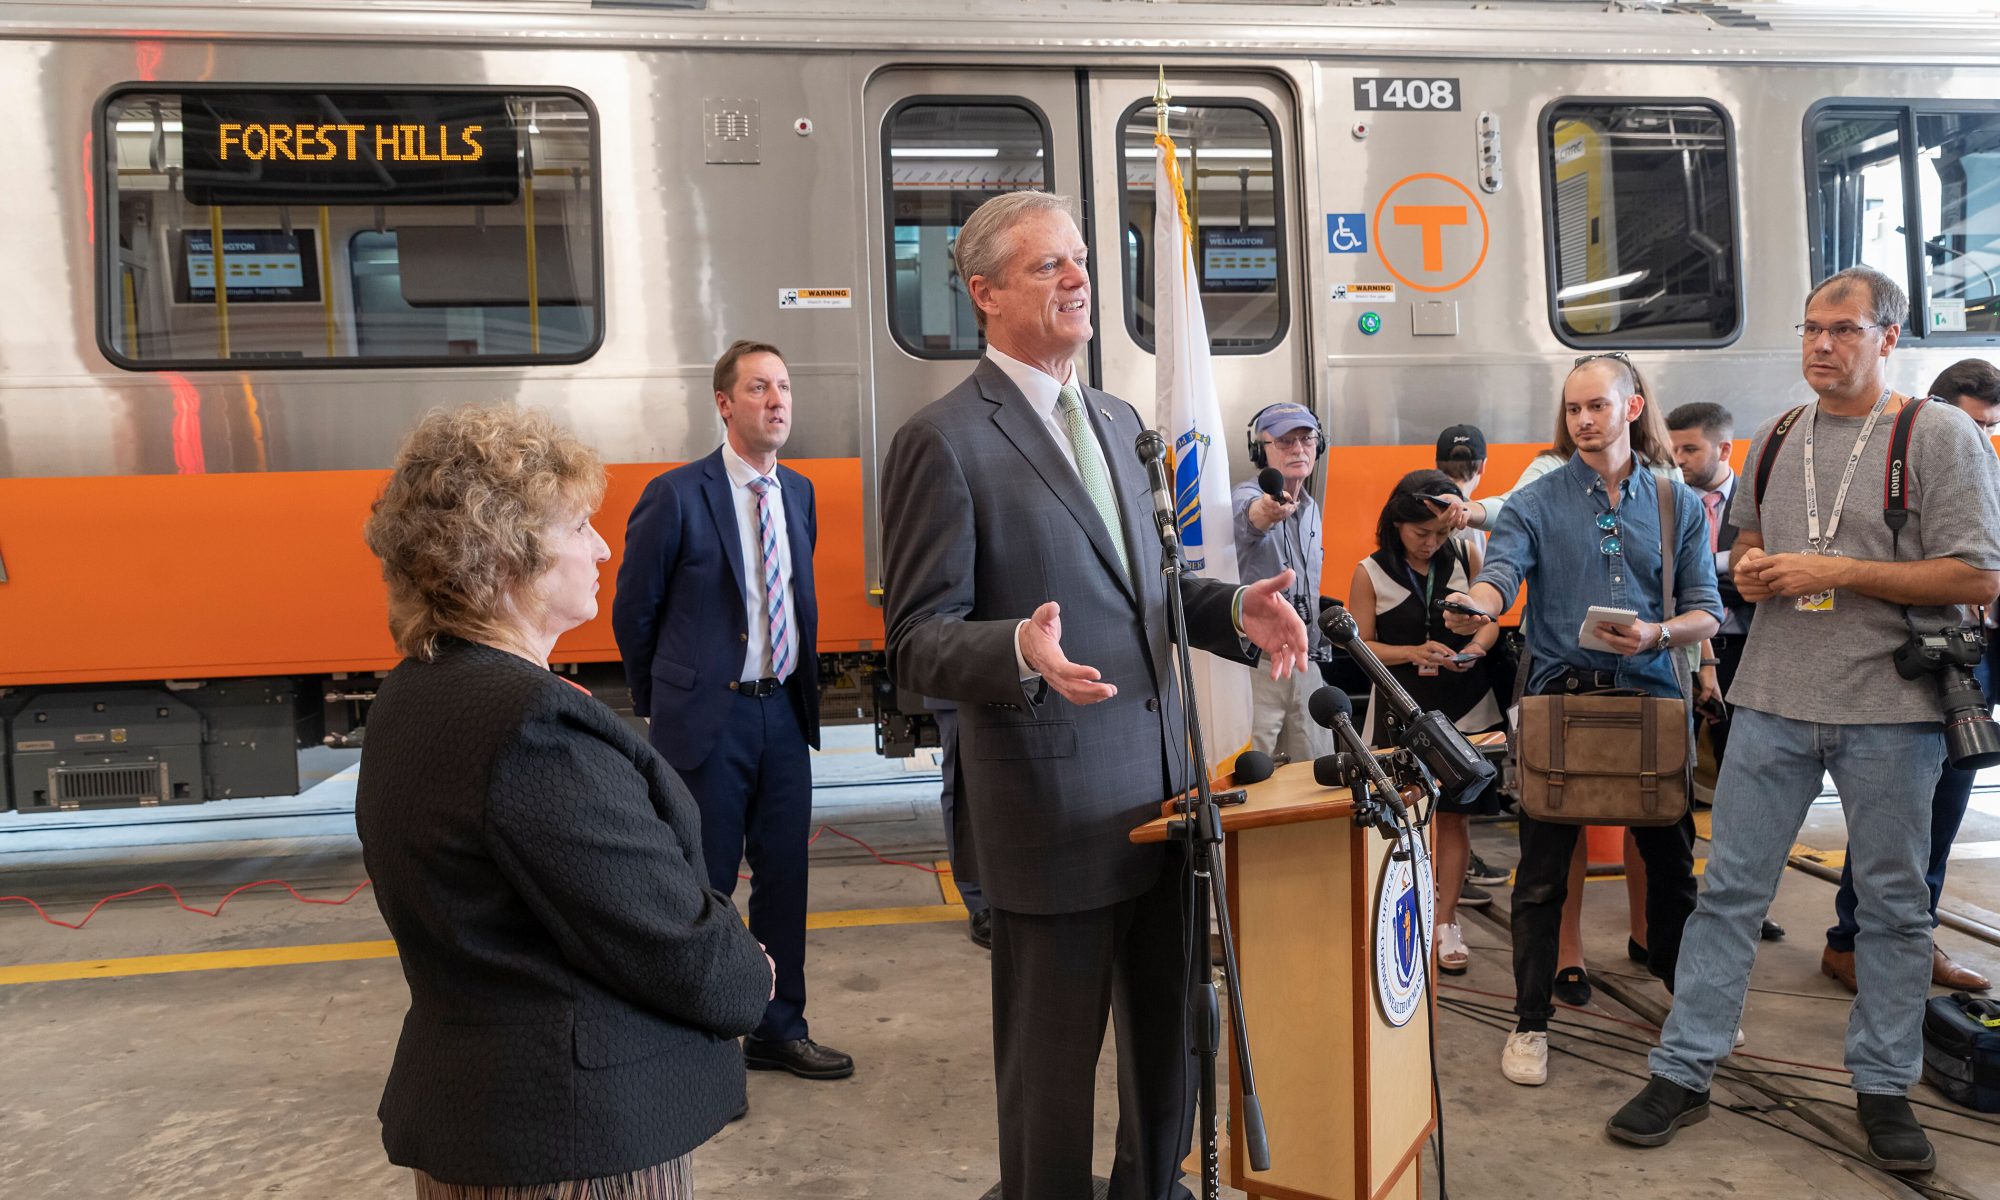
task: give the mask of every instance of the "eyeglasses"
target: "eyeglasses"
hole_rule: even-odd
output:
[[[1287,449],[1295,450],[1304,448],[1314,444],[1318,436],[1316,432],[1310,429],[1304,429],[1280,438],[1268,438],[1267,443]]]
[[[1574,361],[1574,367],[1580,367],[1595,360],[1613,360],[1630,367],[1631,363],[1629,357],[1624,352],[1613,351],[1608,352],[1588,354],[1578,357]]]
[[[1613,511],[1596,514],[1595,523],[1600,530],[1606,531],[1606,536],[1600,540],[1600,553],[1607,556],[1614,556],[1622,554],[1622,541],[1617,516]]]
[[[1861,324],[1843,323],[1825,327],[1812,322],[1806,322],[1794,326],[1796,332],[1806,341],[1816,341],[1823,335],[1831,335],[1837,343],[1851,343],[1857,340],[1865,330],[1885,328],[1879,324]]]

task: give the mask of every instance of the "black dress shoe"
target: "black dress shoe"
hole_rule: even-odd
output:
[[[983,909],[971,915],[968,922],[968,937],[977,945],[990,951],[992,948],[991,909]]]
[[[1783,928],[1767,917],[1763,919],[1760,930],[1760,939],[1764,941],[1773,941],[1782,940],[1787,932]]]
[[[1708,1117],[1710,1096],[1707,1091],[1696,1092],[1658,1076],[1652,1076],[1643,1090],[1619,1110],[1607,1123],[1607,1133],[1613,1138],[1633,1145],[1650,1147],[1667,1144],[1680,1126],[1701,1122]]]
[[[804,1079],[838,1079],[850,1076],[854,1069],[853,1059],[849,1055],[821,1045],[808,1038],[783,1041],[769,1041],[747,1036],[744,1042],[745,1066],[751,1070],[782,1070]]]
[[[729,1123],[734,1123],[742,1120],[747,1116],[748,1108],[747,1097],[744,1103],[729,1119]]]
[[[1893,1172],[1926,1172],[1935,1168],[1935,1152],[1904,1095],[1857,1094],[1857,1115],[1867,1137],[1866,1158],[1874,1167]]]
[[[1592,987],[1584,969],[1572,967],[1558,972],[1553,983],[1553,994],[1558,1001],[1576,1007],[1583,1007],[1590,1003],[1592,996]]]
[[[1645,966],[1649,964],[1649,951],[1647,947],[1642,945],[1635,939],[1628,936],[1627,954],[1629,959],[1638,965]]]

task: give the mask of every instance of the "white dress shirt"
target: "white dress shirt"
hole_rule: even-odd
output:
[[[743,598],[749,636],[740,680],[753,681],[774,675],[764,581],[758,494],[751,484],[760,474],[725,441],[720,451],[729,481],[745,573]],[[771,473],[770,508],[785,595],[785,641],[793,671],[798,670],[798,610],[781,483],[774,468]]]
[[[1017,387],[1043,422],[1072,472],[1082,481],[1067,423],[1060,412],[1060,393],[1063,386],[1075,384],[1075,366],[1068,363],[1069,375],[1060,381],[1041,369],[1012,358],[988,344],[986,355]],[[1020,626],[1016,627],[1015,645],[1019,678],[1025,682],[1040,677],[1028,666],[1020,645]],[[1095,434],[1086,421],[1086,431],[1095,439]],[[1111,531],[1114,537],[1122,537],[1122,531]],[[1079,385],[1079,402],[1084,403]],[[1103,446],[1099,443],[1099,453],[1103,456]]]

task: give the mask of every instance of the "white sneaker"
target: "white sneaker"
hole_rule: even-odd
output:
[[[1743,1047],[1747,1041],[1744,1031],[1739,1027],[1734,1036],[1734,1047],[1739,1048]]]
[[[1437,960],[1439,969],[1443,974],[1461,975],[1466,972],[1469,961],[1469,951],[1463,938],[1460,926],[1456,923],[1439,925],[1437,932]]]
[[[1524,1086],[1540,1086],[1547,1081],[1547,1052],[1548,1034],[1544,1032],[1517,1032],[1510,1033],[1504,1048],[1501,1063],[1503,1073],[1508,1080]]]

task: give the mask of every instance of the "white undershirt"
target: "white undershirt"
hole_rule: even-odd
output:
[[[730,484],[745,574],[743,595],[748,632],[747,647],[740,680],[753,681],[774,675],[762,566],[763,560],[758,509],[760,499],[751,484],[760,474],[725,441],[722,447],[722,458]],[[785,594],[786,642],[794,672],[798,667],[798,610],[781,484],[774,466],[770,476],[775,486],[770,489],[770,507]]]

